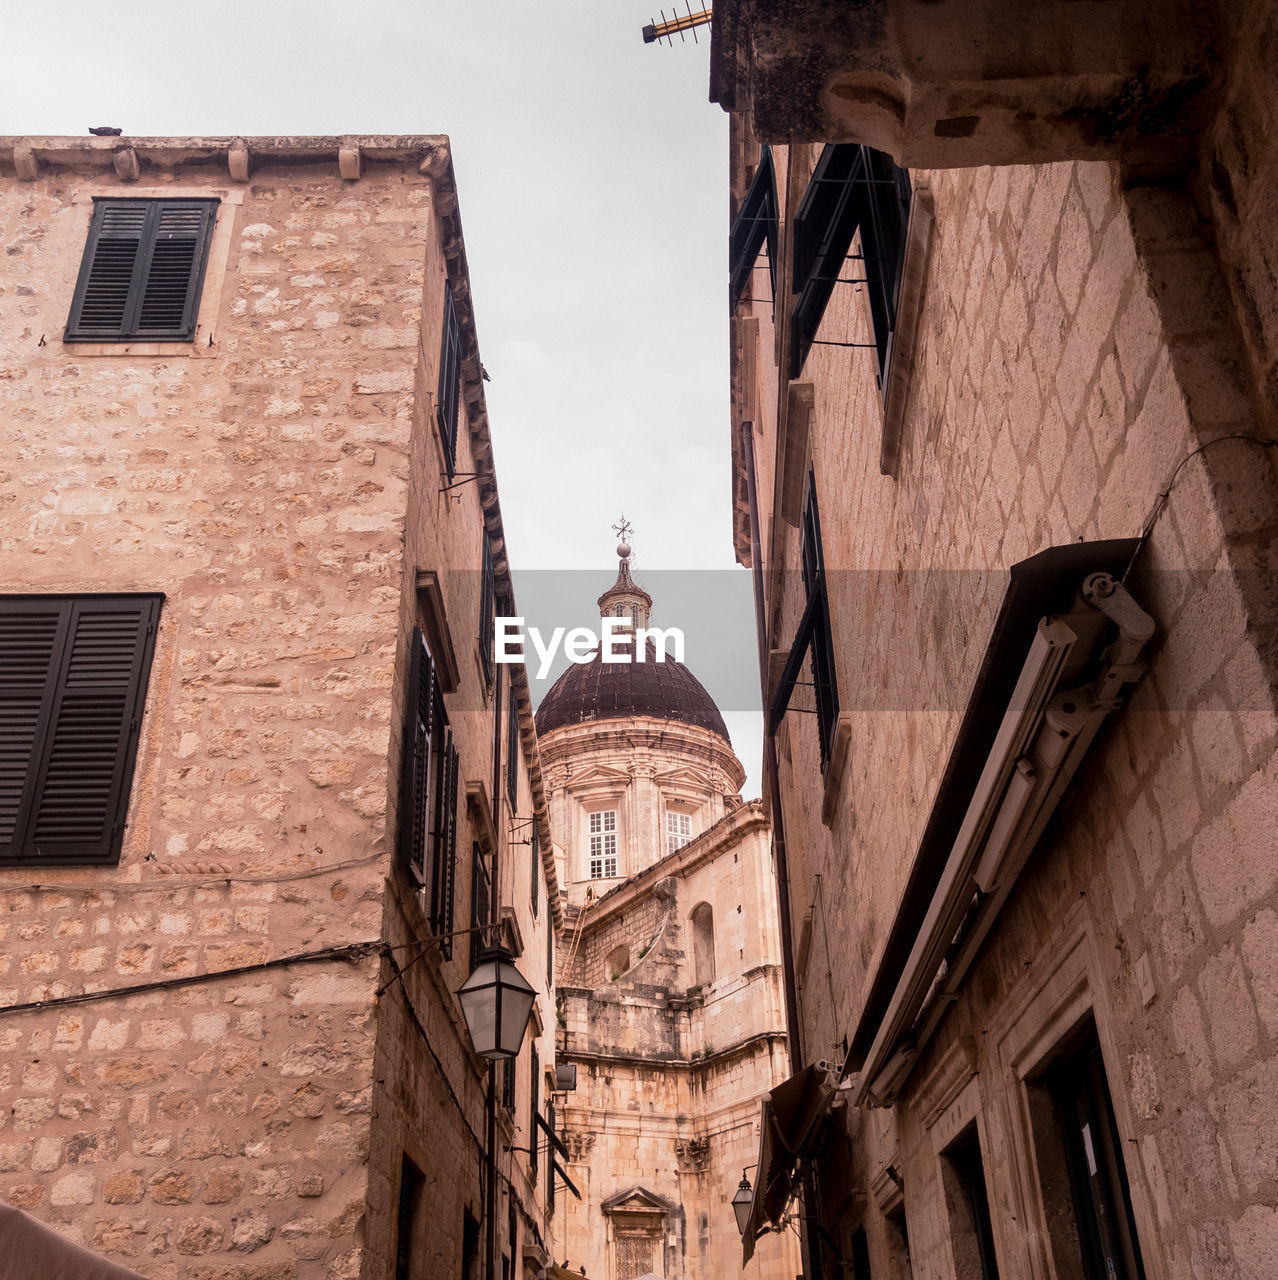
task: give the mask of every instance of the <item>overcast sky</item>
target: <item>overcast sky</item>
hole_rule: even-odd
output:
[[[727,115],[708,102],[708,36],[671,47],[642,44],[641,27],[660,12],[646,0],[381,0],[228,0],[202,5],[163,0],[54,0],[24,5],[10,0],[0,43],[0,134],[83,134],[90,125],[115,125],[134,135],[445,133],[451,137],[497,463],[502,505],[513,565],[518,571],[599,568],[601,592],[615,572],[613,525],[622,509],[632,522],[635,576],[667,569],[731,569],[726,271],[727,205]],[[741,708],[737,689],[716,689],[714,658],[688,648],[687,661],[723,706],[736,747],[751,775],[746,794],[758,794],[758,715]],[[747,591],[733,593],[732,644],[754,648]],[[654,589],[654,623],[678,625]],[[516,579],[522,602],[537,590],[535,574]]]

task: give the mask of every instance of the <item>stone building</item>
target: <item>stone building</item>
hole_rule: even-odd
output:
[[[512,602],[453,170],[446,137],[0,139],[0,794],[0,1198],[149,1280],[319,1280],[537,1274],[554,1247],[535,1135],[555,1057],[549,967],[560,903],[524,669],[491,664],[492,616]],[[518,1062],[495,1073],[472,1051],[455,997],[478,943],[501,931],[539,995]]]
[[[721,714],[694,674],[672,658],[660,661],[650,640],[635,663],[594,661],[569,667],[537,708],[537,722],[558,872],[568,902],[558,964],[558,1063],[576,1074],[575,1087],[558,1095],[557,1124],[570,1178],[581,1199],[562,1194],[556,1201],[557,1237],[565,1241],[572,1269],[582,1266],[591,1280],[629,1280],[654,1274],[670,1280],[725,1280],[739,1271],[739,1238],[730,1201],[758,1146],[759,1097],[788,1074],[777,915],[768,829],[759,804],[739,797],[745,773],[733,752]],[[622,543],[617,581],[598,600],[602,617],[626,618],[632,628],[647,628],[652,599],[630,576],[628,545]],[[787,1233],[761,1247],[762,1276],[790,1280],[798,1266],[794,1235]]]
[[[802,1186],[807,1278],[1099,1277],[1258,1280],[1278,1274],[1278,1183],[1271,1141],[1278,1124],[1278,591],[1278,502],[1275,91],[1278,21],[1274,5],[1008,5],[727,1],[714,5],[711,95],[732,113],[732,430],[736,555],[753,569],[767,669],[765,697],[788,999],[797,1034],[796,1070],[824,1059],[846,1105],[815,1128],[796,1159],[774,1150],[767,1167]],[[757,1199],[751,1232],[784,1207]],[[827,943],[837,956],[831,984],[816,963]]]

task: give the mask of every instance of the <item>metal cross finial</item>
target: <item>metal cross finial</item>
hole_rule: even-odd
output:
[[[612,530],[616,533],[621,541],[627,542],[632,531],[632,525],[625,519],[623,511],[619,523],[611,526]]]

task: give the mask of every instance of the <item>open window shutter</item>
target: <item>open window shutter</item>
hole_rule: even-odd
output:
[[[731,228],[729,238],[730,308],[734,312],[750,282],[759,252],[766,242],[772,293],[775,298],[778,224],[774,166],[770,147],[765,146],[756,172]]]
[[[428,836],[430,748],[434,705],[434,677],[433,662],[421,630],[414,628],[410,650],[409,703],[405,720],[404,761],[401,790],[400,825],[401,861],[419,886],[425,883],[425,859]]]
[[[217,206],[208,202],[161,201],[154,204],[151,211],[152,224],[148,255],[130,335],[140,339],[193,338],[209,238]]]
[[[66,601],[62,644],[50,669],[51,698],[47,698],[31,759],[26,804],[18,819],[22,848],[9,850],[25,863],[70,864],[108,863],[118,861],[160,599],[155,597],[86,597]]]
[[[541,873],[538,828],[535,814],[531,823],[530,850],[531,872],[531,888],[530,892],[531,908],[535,918],[539,912],[539,890]]]
[[[531,1046],[531,1092],[528,1128],[529,1138],[529,1167],[530,1179],[534,1185],[538,1181],[539,1166],[538,1151],[540,1140],[540,1135],[537,1124],[540,1106],[540,1061],[538,1046],[534,1042]]]
[[[97,201],[65,336],[69,340],[192,340],[208,250],[218,202],[214,200],[194,201],[127,199]]]
[[[455,473],[460,381],[460,330],[454,303],[451,285],[446,282],[437,401],[437,422],[444,448],[447,470],[450,477]]]
[[[440,821],[435,849],[434,894],[432,921],[435,932],[442,937],[441,950],[446,959],[452,956],[451,934],[455,926],[456,851],[459,756],[452,734],[449,729],[442,761]]]
[[[0,860],[19,859],[22,852],[22,837],[35,789],[36,775],[32,766],[38,747],[48,735],[55,686],[53,677],[64,642],[70,607],[68,602],[41,602],[21,600],[0,602]]]
[[[493,675],[495,617],[495,575],[491,547],[485,532],[482,544],[481,564],[479,641],[481,664],[487,681],[491,683]]]

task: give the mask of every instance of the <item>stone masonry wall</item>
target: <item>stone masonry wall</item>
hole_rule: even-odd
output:
[[[165,596],[120,867],[0,871],[3,1004],[193,975],[380,936],[392,679],[399,626],[406,467],[432,191],[414,168],[369,163],[356,183],[316,166],[289,170],[261,163],[248,186],[228,184],[224,170],[147,171],[133,188],[94,168],[45,171],[33,182],[0,181],[0,414],[0,589],[18,592],[163,591]],[[295,967],[40,1013],[0,1014],[0,1196],[154,1278],[355,1276],[365,1192],[377,964],[372,959]],[[60,343],[95,194],[220,194],[221,269],[211,261],[197,345],[132,356]]]
[[[936,216],[897,477],[879,474],[879,401],[869,352],[814,346],[801,377],[816,389],[811,448],[819,489],[841,708],[852,715],[852,744],[832,829],[821,826],[821,776],[812,717],[791,715],[781,745],[796,931],[816,875],[823,876],[831,937],[847,939],[828,994],[810,972],[802,1011],[809,1056],[849,1031],[893,914],[1012,563],[1052,544],[1136,535],[1177,464],[1204,440],[1239,422],[1235,376],[1181,318],[1217,303],[1209,253],[1151,238],[1148,214],[1127,199],[1111,166],[1086,164],[913,174],[933,192]],[[1095,946],[1089,982],[1126,1154],[1139,1237],[1152,1274],[1268,1276],[1275,1263],[1278,1186],[1256,1135],[1273,1127],[1275,949],[1269,921],[1278,902],[1274,699],[1257,647],[1267,644],[1242,564],[1267,572],[1276,496],[1272,451],[1233,441],[1184,466],[1129,585],[1160,625],[1150,676],[1097,744],[911,1087],[918,1090],[957,1039],[974,1038],[999,1261],[1012,1274],[1038,1275],[1045,1264],[1019,1201],[1009,1087],[983,1034],[1024,988],[1026,970],[1060,943],[1054,931],[1073,906]],[[920,1116],[906,1103],[900,1140],[914,1274],[953,1275],[949,1230]],[[821,336],[858,341],[865,321],[853,287],[836,287]],[[869,1177],[894,1158],[894,1134],[853,1120]],[[803,602],[791,575],[784,583],[782,636],[792,634]],[[873,1256],[889,1254],[883,1216],[867,1210]],[[777,526],[786,567],[797,568],[797,534]]]

